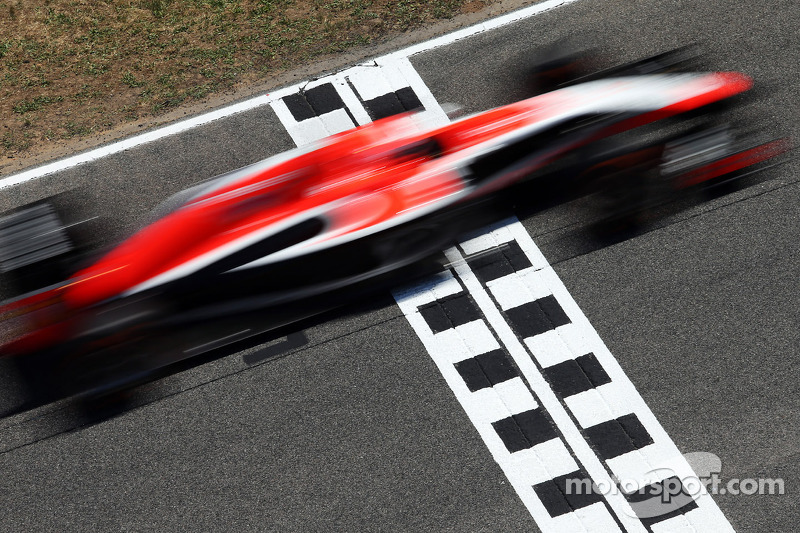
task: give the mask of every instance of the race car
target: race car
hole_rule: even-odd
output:
[[[654,199],[643,197],[653,179],[658,182],[659,196],[724,178],[784,151],[782,142],[743,145],[727,128],[702,126],[658,136],[649,133],[640,141],[616,141],[618,134],[672,117],[681,116],[749,90],[753,82],[745,75],[731,72],[669,73],[599,78],[572,85],[430,129],[418,113],[398,115],[347,131],[196,185],[163,203],[156,220],[59,282],[1,305],[2,357],[13,358],[32,395],[42,399],[76,395],[98,397],[129,388],[156,375],[177,362],[262,331],[277,328],[403,279],[466,233],[512,213],[514,206],[534,201],[561,189],[583,193],[600,190],[617,201],[611,203],[609,220],[631,220]],[[58,249],[58,243],[42,248],[42,235],[61,235],[52,212],[37,205],[39,215],[23,209],[0,222],[6,236],[0,259],[25,267]]]

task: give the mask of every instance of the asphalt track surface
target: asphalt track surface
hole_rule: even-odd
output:
[[[205,364],[144,388],[139,397],[140,407],[96,426],[77,427],[69,412],[54,406],[0,423],[0,489],[5,505],[0,528],[9,531],[34,530],[503,531],[538,530],[390,295],[362,309],[308,326],[282,354],[259,347]],[[791,161],[760,174],[760,183],[667,217],[642,235],[607,247],[593,244],[580,229],[580,202],[525,218],[522,222],[681,452],[708,451],[722,458],[722,478],[784,478],[785,495],[715,495],[717,504],[737,531],[795,531],[800,515],[797,507],[800,411],[797,382],[800,312],[797,305],[800,210],[799,163]],[[530,48],[568,34],[580,34],[618,59],[630,59],[700,40],[714,69],[742,70],[766,89],[739,117],[775,135],[799,137],[800,91],[797,81],[799,8],[793,0],[754,5],[743,1],[622,2],[582,0],[520,22],[411,57],[413,65],[439,102],[459,102],[471,113],[521,98],[516,75]],[[109,216],[107,240],[132,230],[161,199],[195,182],[293,147],[293,143],[268,105],[1,192],[4,210],[82,184],[98,208]]]

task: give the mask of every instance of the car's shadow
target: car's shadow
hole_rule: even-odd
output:
[[[186,380],[190,389],[233,373],[270,363],[311,346],[306,331],[330,322],[347,320],[394,305],[390,292],[383,290],[365,298],[299,321],[290,325],[254,335],[242,340],[233,342],[163,368],[159,373],[146,383],[111,394],[98,397],[46,398],[25,398],[24,387],[15,374],[13,366],[0,358],[0,379],[3,385],[0,401],[0,453],[41,440],[87,427],[183,392],[188,385],[182,383],[179,374],[233,357],[229,364]]]

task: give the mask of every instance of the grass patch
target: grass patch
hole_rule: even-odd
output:
[[[13,106],[13,110],[15,113],[22,114],[33,111],[37,111],[44,107],[44,106],[63,101],[63,96],[55,96],[41,95],[29,100],[24,100]]]
[[[65,132],[63,136],[65,138],[71,138],[77,136],[84,136],[93,132],[93,128],[85,124],[79,123],[73,121],[69,121],[63,124],[63,128]]]
[[[199,100],[242,83],[252,82],[272,76],[279,70],[298,66],[323,55],[335,53],[463,12],[473,12],[494,0],[57,0],[0,0],[0,129],[2,133],[0,156],[10,156],[58,138],[86,137],[130,121],[153,116],[188,102]]]

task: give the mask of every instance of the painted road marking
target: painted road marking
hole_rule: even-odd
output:
[[[605,494],[607,502],[626,531],[649,530],[663,532],[665,525],[688,531],[732,531],[730,525],[706,492],[694,493],[700,486],[685,486],[682,480],[697,481],[688,465],[566,291],[521,225],[512,218],[504,224],[447,252],[449,260],[455,265],[453,277],[462,282],[482,314],[539,402],[555,422],[574,458],[582,464],[594,484],[608,492],[614,487],[616,494]],[[457,372],[464,384],[455,383],[449,367],[470,349],[466,341],[460,350],[453,338],[441,346],[427,340],[439,326],[426,323],[421,310],[437,300],[437,287],[429,284],[396,292],[399,305],[428,350],[504,472],[504,457],[495,450],[496,444],[478,426],[486,420],[470,412],[482,409],[469,395],[480,378],[471,373]],[[581,503],[566,496],[566,478],[560,475],[534,485],[535,496],[550,514],[540,516],[525,483],[520,487],[514,483],[519,477],[509,477],[534,518],[545,532],[557,527],[547,519]],[[522,337],[510,324],[503,309],[515,309],[548,298],[544,316],[555,319],[548,324],[541,324],[541,314],[533,313],[536,334],[531,338]],[[519,290],[527,285],[519,279],[532,280],[528,298],[517,298],[515,305],[505,306],[492,296],[490,286],[507,285],[508,277]],[[587,425],[575,418],[574,407],[568,400],[593,391],[602,391],[593,400],[600,412]],[[560,354],[559,361],[545,367],[539,363],[530,346],[542,349],[557,344]],[[480,274],[472,270],[476,264],[464,250],[478,253],[485,250],[504,251],[493,255],[481,254]],[[517,248],[529,254],[527,262],[519,258]],[[547,343],[527,342],[544,336],[551,338]],[[488,265],[485,257],[494,257],[500,265]],[[657,496],[669,493],[671,497],[664,502]],[[516,240],[516,245],[508,246],[510,237]],[[499,272],[507,272],[501,278],[493,277]],[[550,289],[549,297],[542,294],[543,289]],[[641,495],[635,490],[645,486]],[[541,278],[531,275],[540,272]]]
[[[356,66],[317,80],[311,84],[302,86],[296,92],[271,102],[271,106],[294,142],[300,147],[355,126],[366,124],[376,119],[407,111],[417,111],[421,119],[432,126],[446,123],[448,118],[407,58],[380,58],[374,62]],[[325,91],[327,105],[321,104],[319,94],[314,91]]]
[[[369,117],[360,105],[359,100],[343,78],[336,77],[305,86],[299,91],[276,100],[271,103],[272,108],[297,145],[302,146],[314,140],[323,138],[369,122]]]
[[[448,257],[491,325],[498,333],[525,377],[565,434],[569,443],[586,466],[594,481],[604,488],[622,484],[620,494],[628,504],[609,498],[609,502],[628,516],[632,510],[647,528],[663,520],[681,515],[685,524],[699,531],[721,531],[732,529],[709,495],[702,490],[693,498],[680,480],[697,481],[689,466],[569,294],[550,266],[539,266],[540,278],[530,275],[534,266],[506,275],[533,281],[528,301],[507,309],[491,296],[488,286],[492,281],[481,281],[470,268],[469,258],[456,249],[448,250]],[[599,416],[586,425],[577,420],[566,399],[590,391],[601,391],[594,400],[606,416]],[[532,341],[543,335],[552,335],[563,345],[558,351],[571,354],[570,359],[546,367],[540,363],[532,347],[541,348],[541,344]],[[499,231],[503,243],[512,233],[521,249],[532,252],[532,263],[541,259],[541,254],[522,226],[513,219]],[[530,325],[523,330],[508,319],[510,310],[526,308]],[[644,494],[662,494],[666,485],[676,494],[664,506],[658,498],[640,496],[636,490],[624,489],[647,487]],[[490,238],[494,232],[482,236],[482,243],[492,249]],[[542,296],[542,284],[552,292],[549,296]],[[471,242],[471,252],[482,251]],[[586,457],[587,452],[594,455],[596,460]],[[499,261],[511,262],[507,256]],[[692,489],[701,489],[698,482]]]
[[[563,499],[560,487],[566,479],[585,479],[593,481],[538,397],[525,380],[517,366],[511,364],[512,357],[483,317],[473,320],[481,314],[470,293],[466,292],[460,279],[448,271],[425,285],[421,291],[419,285],[396,293],[398,303],[484,442],[542,531],[622,531],[604,496],[593,493]],[[434,305],[440,308],[431,313]]]

